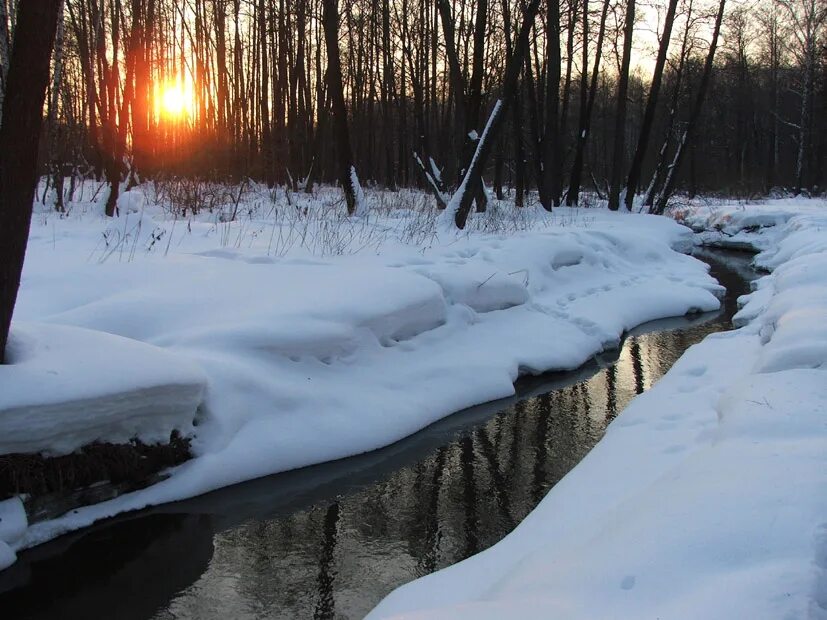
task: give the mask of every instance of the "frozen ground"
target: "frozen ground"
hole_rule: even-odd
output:
[[[613,422],[603,440],[508,537],[482,554],[397,589],[376,608],[369,618],[680,618],[827,619],[827,291],[827,204],[813,201],[775,201],[770,204],[705,207],[683,210],[679,217],[703,232],[699,238],[764,248],[755,263],[773,272],[760,280],[737,317],[742,329],[713,335],[690,349],[655,387],[639,397]]]
[[[32,407],[111,391],[112,386],[150,385],[165,365],[181,359],[180,375],[205,377],[206,388],[192,442],[196,457],[156,486],[29,527],[8,543],[18,551],[119,512],[187,497],[259,476],[368,451],[393,442],[456,410],[513,393],[513,382],[519,374],[577,367],[601,350],[615,345],[623,331],[648,320],[717,308],[720,289],[701,262],[673,250],[691,245],[691,232],[667,218],[559,208],[552,217],[532,208],[517,210],[494,203],[486,216],[474,216],[470,233],[438,233],[433,210],[421,208],[427,198],[418,193],[368,194],[372,212],[365,217],[345,218],[332,193],[274,197],[264,189],[249,187],[241,197],[215,189],[200,198],[213,209],[183,213],[179,186],[123,195],[120,219],[106,221],[100,214],[102,195],[75,204],[64,218],[46,209],[35,214],[12,341],[48,343],[54,333],[73,335],[72,351],[33,346],[25,364],[71,374],[72,381],[53,381],[45,373],[15,406]],[[118,371],[113,383],[72,364],[95,356]],[[124,429],[102,418],[95,431],[97,439],[122,438]],[[42,434],[46,450],[56,452],[70,448]],[[26,368],[10,366],[1,382]]]

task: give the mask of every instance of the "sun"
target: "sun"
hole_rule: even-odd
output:
[[[161,107],[165,114],[174,118],[182,117],[187,106],[187,98],[183,88],[177,84],[167,84],[161,93]]]
[[[192,84],[185,76],[183,79],[179,78],[172,79],[160,85],[157,92],[155,102],[157,113],[164,116],[173,121],[183,120],[185,117],[189,116],[193,109],[194,94]]]

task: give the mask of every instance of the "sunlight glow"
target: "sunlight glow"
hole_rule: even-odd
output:
[[[176,120],[180,119],[188,115],[193,105],[193,94],[190,86],[187,82],[182,83],[178,80],[169,82],[163,86],[160,93],[159,102],[160,112],[168,118]]]

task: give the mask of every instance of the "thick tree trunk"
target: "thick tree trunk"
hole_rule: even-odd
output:
[[[360,192],[354,166],[349,133],[348,121],[343,89],[338,37],[338,17],[337,0],[323,0],[323,23],[328,61],[327,81],[332,104],[338,161],[338,176],[345,195],[348,213],[352,215],[356,213],[360,206]]]
[[[0,125],[0,363],[4,362],[9,330],[20,281],[30,226],[37,173],[38,147],[46,89],[49,78],[49,63],[56,30],[60,0],[21,1],[18,11],[16,35],[9,66],[7,86],[3,103],[3,118],[15,120]]]

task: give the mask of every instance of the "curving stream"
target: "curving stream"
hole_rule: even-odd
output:
[[[594,363],[575,372],[550,374],[519,381],[517,396],[459,412],[394,445],[372,453],[260,479],[185,501],[116,518],[20,554],[18,564],[0,574],[0,609],[4,618],[100,618],[135,619],[360,618],[397,586],[467,557],[501,540],[598,441],[606,426],[636,395],[646,390],[671,367],[684,350],[710,333],[730,329],[737,297],[749,290],[751,256],[717,250],[699,253],[728,292],[721,312],[650,323],[629,333],[620,350],[601,355]]]

